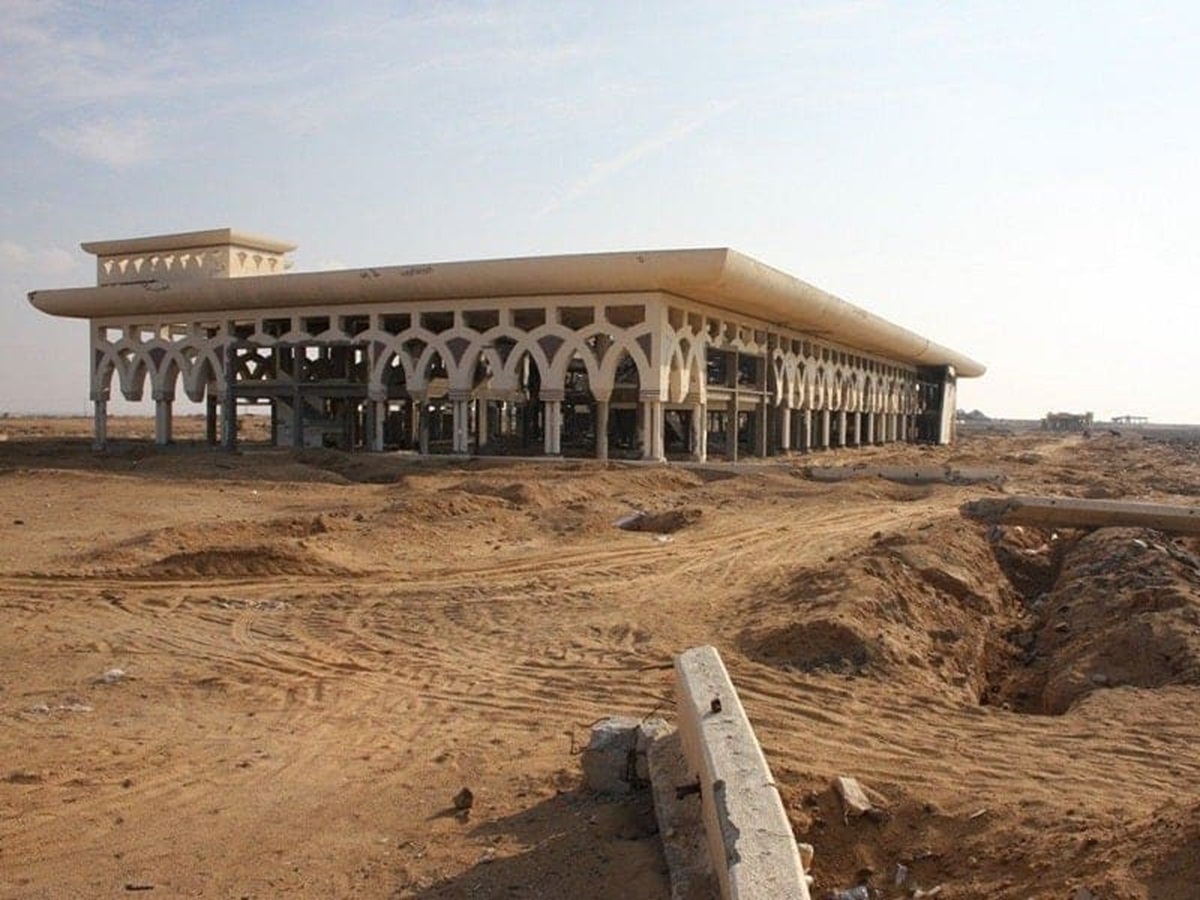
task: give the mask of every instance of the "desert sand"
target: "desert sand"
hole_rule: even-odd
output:
[[[432,459],[253,447],[231,455],[195,443],[201,423],[181,421],[178,446],[153,448],[149,420],[113,420],[109,453],[92,453],[84,419],[0,419],[0,896],[40,898],[131,896],[449,898],[453,897],[668,898],[670,888],[648,799],[595,797],[583,787],[578,756],[593,721],[610,714],[671,716],[671,657],[691,645],[714,644],[722,653],[775,774],[798,838],[816,846],[814,898],[864,881],[886,899],[941,887],[940,898],[1193,898],[1200,895],[1200,541],[1133,529],[1076,532],[992,527],[959,514],[965,500],[1020,492],[1196,503],[1200,485],[1197,445],[1149,442],[1136,435],[966,434],[957,446],[872,448],[733,467]],[[821,484],[802,477],[812,463],[989,466],[1006,474],[1004,485],[901,484],[869,478]],[[836,775],[857,777],[883,814],[846,821],[829,784]],[[671,533],[617,530],[612,523],[635,510],[662,513]],[[475,796],[465,815],[452,802],[464,786]],[[910,872],[905,889],[892,884],[898,862]]]

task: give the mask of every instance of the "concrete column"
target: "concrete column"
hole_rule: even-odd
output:
[[[476,402],[476,446],[481,450],[487,447],[490,441],[489,405],[486,398],[479,398]]]
[[[653,400],[650,404],[650,441],[652,449],[651,458],[657,460],[665,460],[664,421],[664,409],[662,400]]]
[[[728,419],[729,425],[726,436],[727,444],[727,459],[733,462],[738,462],[740,437],[739,420],[740,411],[738,394],[735,388],[732,398]]]
[[[826,450],[830,448],[831,440],[831,412],[828,408],[821,410],[820,423],[821,436],[820,441],[820,448]]]
[[[386,400],[374,400],[369,402],[368,408],[371,412],[370,433],[370,449],[376,452],[382,452],[385,444],[385,427],[388,411],[388,405]]]
[[[290,425],[291,429],[292,445],[293,449],[304,449],[304,398],[297,385],[292,396],[291,421]]]
[[[369,399],[364,403],[363,410],[363,427],[364,431],[363,440],[364,449],[369,452],[376,452],[375,442],[377,410],[375,402]]]
[[[761,458],[768,457],[770,450],[770,442],[769,419],[770,407],[767,399],[764,395],[760,399],[756,416],[756,423],[757,427],[755,432],[756,440],[755,455]]]
[[[793,412],[790,408],[784,407],[780,407],[781,423],[780,446],[781,453],[789,453],[792,448],[792,422]]]
[[[705,403],[699,403],[694,406],[692,416],[692,459],[698,462],[707,462],[707,408]]]
[[[596,417],[595,424],[595,457],[600,460],[607,460],[609,449],[608,436],[610,405],[610,401],[596,401],[595,413]]]
[[[408,409],[409,413],[408,420],[408,442],[410,447],[416,449],[420,446],[421,410],[422,402],[411,398],[408,402]]]
[[[451,399],[452,409],[453,431],[452,449],[454,453],[467,455],[470,451],[470,415],[468,399]]]
[[[418,434],[417,447],[420,455],[430,455],[430,414],[424,401],[414,401]]]
[[[650,401],[644,400],[639,405],[640,433],[641,439],[642,459],[653,459],[653,448]]]
[[[94,449],[100,451],[106,450],[107,446],[107,399],[96,399],[94,403]]]
[[[837,426],[837,445],[843,448],[847,446],[847,426],[848,416],[845,410],[838,411]]]
[[[237,440],[237,423],[236,400],[231,383],[226,388],[222,404],[222,443],[225,450],[231,451],[236,450]]]
[[[865,443],[869,445],[873,445],[877,443],[875,436],[875,413],[864,413],[865,425]]]
[[[161,397],[155,399],[155,443],[159,446],[164,446],[170,444],[172,440],[172,398]]]
[[[561,400],[543,400],[544,429],[544,451],[546,455],[555,456],[561,455]]]
[[[206,391],[206,442],[210,445],[216,445],[218,441],[218,428],[217,424],[218,414],[218,403],[217,398],[210,384]]]
[[[812,413],[810,409],[803,409],[800,414],[801,444],[801,449],[806,452],[810,451],[813,447],[812,424]]]
[[[222,443],[225,450],[234,452],[237,442],[237,421],[235,388],[236,378],[236,351],[231,343],[227,343],[224,349],[224,374],[225,382],[222,400]]]

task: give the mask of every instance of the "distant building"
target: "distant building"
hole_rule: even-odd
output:
[[[97,446],[106,443],[107,402],[115,385],[127,400],[141,400],[148,386],[156,409],[156,442],[169,443],[176,392],[207,405],[209,440],[235,447],[239,406],[264,405],[271,413],[273,441],[280,446],[460,453],[541,453],[653,459],[764,456],[791,451],[903,441],[949,443],[953,437],[957,378],[982,375],[983,365],[728,248],[629,252],[395,266],[288,274],[291,243],[221,229],[82,245],[97,258],[97,287],[31,292],[30,303],[49,314],[89,319],[91,386]]]
[[[1085,413],[1048,412],[1042,420],[1042,429],[1054,432],[1081,432],[1091,429],[1093,425],[1093,413],[1089,411]]]

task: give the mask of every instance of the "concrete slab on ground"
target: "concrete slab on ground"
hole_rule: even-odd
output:
[[[1200,507],[1107,500],[1092,500],[1055,497],[1015,496],[1003,499],[984,499],[968,502],[961,510],[970,517],[1003,524],[1038,525],[1065,528],[1139,527],[1175,533],[1200,534]]]

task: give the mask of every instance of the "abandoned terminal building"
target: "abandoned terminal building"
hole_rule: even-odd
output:
[[[644,251],[425,264],[290,274],[290,243],[226,229],[82,244],[97,260],[97,287],[31,292],[32,305],[50,314],[87,319],[90,327],[90,374],[97,446],[106,444],[107,404],[115,386],[127,400],[142,400],[148,389],[155,405],[157,444],[171,443],[173,403],[180,394],[207,407],[208,440],[232,448],[238,444],[238,414],[255,405],[269,409],[273,442],[281,446],[453,453],[707,460],[901,441],[948,443],[953,437],[957,378],[982,375],[983,365],[730,249]]]

